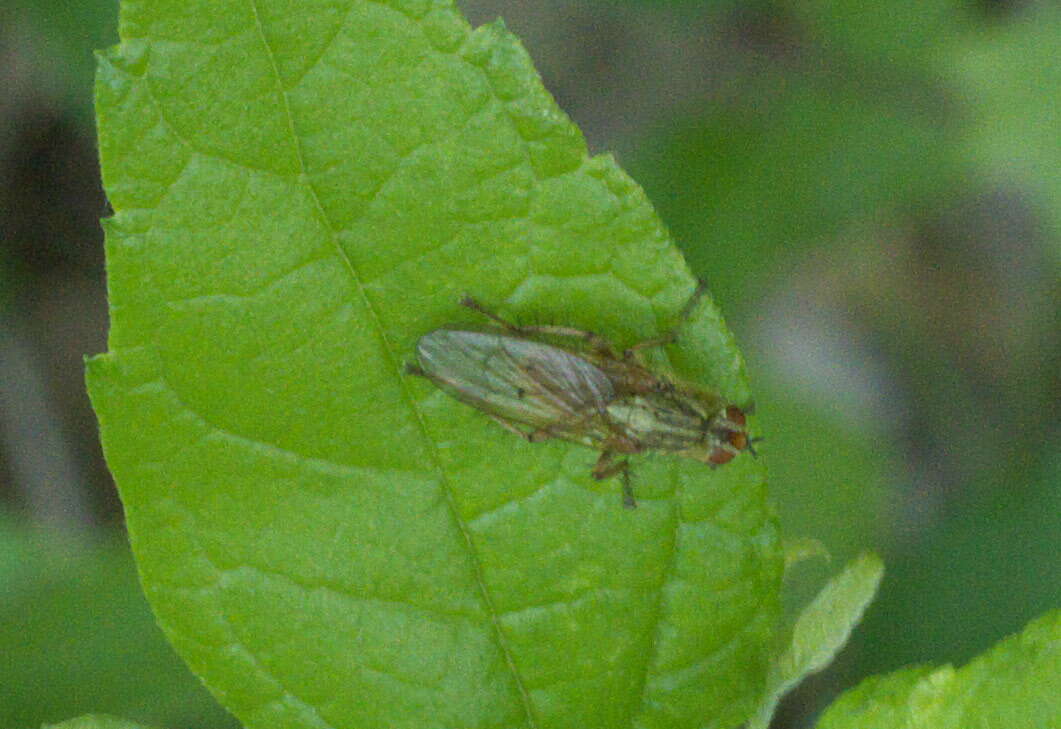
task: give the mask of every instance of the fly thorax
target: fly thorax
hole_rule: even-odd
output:
[[[680,451],[688,448],[704,438],[704,425],[703,418],[674,398],[659,394],[619,397],[608,404],[607,413],[614,424],[623,429],[626,435],[643,447],[671,451]]]

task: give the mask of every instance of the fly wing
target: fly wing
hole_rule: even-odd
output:
[[[448,394],[476,408],[504,419],[540,428],[544,428],[603,411],[614,395],[612,383],[600,369],[584,359],[557,347],[498,333],[440,329],[424,335],[417,344],[417,355],[424,374]]]

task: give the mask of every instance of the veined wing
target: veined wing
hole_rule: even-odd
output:
[[[507,420],[542,428],[602,413],[615,394],[611,381],[599,368],[584,359],[557,347],[499,333],[446,329],[438,329],[421,337],[417,345],[417,354],[423,373],[448,394],[476,408]]]

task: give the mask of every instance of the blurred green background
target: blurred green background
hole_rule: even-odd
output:
[[[883,553],[889,569],[880,597],[837,664],[785,700],[776,727],[807,727],[824,704],[866,675],[921,661],[964,661],[1061,600],[1061,336],[1061,5],[1051,0],[813,0],[758,2],[735,0],[464,0],[459,4],[476,25],[501,15],[526,44],[552,92],[584,131],[593,152],[614,150],[625,168],[645,187],[696,272],[706,278],[746,353],[756,392],[775,498],[788,535],[817,537],[829,547],[834,562],[800,566],[789,588],[796,605],[855,552],[871,547]],[[92,50],[116,42],[116,3],[110,0],[4,1],[0,5],[0,601],[0,726],[29,727],[87,712],[107,712],[167,727],[235,726],[170,651],[141,597],[122,531],[121,510],[101,456],[83,384],[81,356],[104,350],[106,317],[100,217],[109,213],[98,178],[91,107]]]

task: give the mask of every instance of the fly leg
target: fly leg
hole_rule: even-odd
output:
[[[520,429],[507,420],[493,414],[487,413],[488,416],[506,430],[519,436],[530,443],[535,443],[544,441],[552,437],[550,433],[543,429],[538,429],[528,432]]]
[[[623,351],[623,359],[628,360],[632,359],[637,351],[664,345],[674,342],[677,338],[679,329],[690,316],[707,290],[706,280],[699,280],[696,288],[683,308],[674,327],[669,331],[663,334],[637,343]]]
[[[602,480],[618,474],[621,478],[622,485],[623,503],[624,507],[630,509],[636,508],[637,504],[633,493],[630,476],[629,459],[624,459],[620,461],[615,461],[615,451],[604,450],[590,473],[595,480]]]
[[[460,305],[473,310],[485,316],[507,330],[518,332],[523,328],[504,319],[484,306],[477,300],[471,296],[466,294],[459,301]]]
[[[578,339],[584,342],[593,350],[607,356],[614,357],[614,350],[608,340],[593,332],[570,327],[550,325],[519,325],[511,323],[486,308],[473,297],[466,295],[459,301],[461,305],[476,311],[490,319],[505,329],[517,334],[535,334],[566,337]]]

